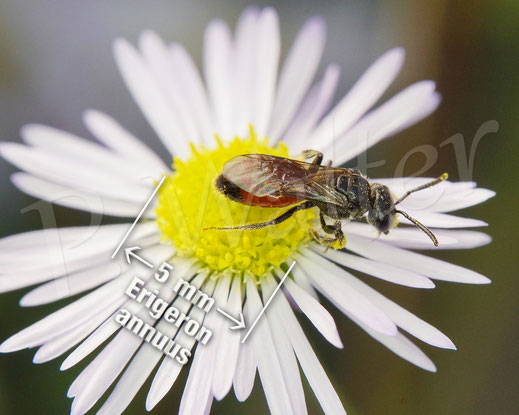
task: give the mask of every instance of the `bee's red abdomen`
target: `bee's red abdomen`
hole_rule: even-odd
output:
[[[301,200],[296,197],[280,196],[281,197],[269,196],[256,196],[250,193],[240,189],[240,202],[244,204],[252,206],[265,207],[284,207],[292,205],[299,202]]]
[[[217,179],[215,185],[218,190],[227,197],[235,201],[249,206],[268,207],[284,207],[292,205],[301,201],[302,200],[296,197],[280,196],[257,196],[242,189],[228,179],[223,175],[219,175]]]

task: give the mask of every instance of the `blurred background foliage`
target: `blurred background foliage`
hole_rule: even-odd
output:
[[[436,375],[422,371],[391,353],[334,310],[345,349],[335,350],[306,325],[305,329],[350,414],[519,414],[518,389],[519,360],[517,354],[519,335],[517,297],[519,291],[517,243],[519,124],[516,120],[519,109],[519,2],[508,0],[463,2],[442,0],[424,1],[371,0],[341,1],[286,0],[272,3],[280,14],[283,55],[306,18],[321,14],[328,23],[328,38],[323,63],[338,62],[343,70],[337,98],[343,95],[366,67],[384,51],[399,44],[407,49],[407,59],[402,73],[385,96],[390,96],[410,83],[422,79],[434,79],[444,99],[438,111],[428,119],[369,150],[368,160],[386,160],[384,165],[368,172],[373,177],[392,176],[400,159],[413,147],[428,144],[438,149],[439,161],[423,175],[434,176],[448,170],[454,180],[460,178],[453,146],[439,144],[461,132],[468,153],[478,128],[487,120],[497,120],[500,132],[484,137],[477,148],[473,176],[480,186],[498,191],[494,199],[460,213],[490,222],[486,231],[495,239],[491,245],[469,251],[435,252],[434,256],[477,270],[494,280],[490,286],[469,286],[438,282],[436,290],[415,290],[376,281],[371,284],[449,335],[460,350],[448,351],[421,345],[438,366]],[[213,17],[220,17],[233,24],[249,2],[236,0],[156,1],[116,0],[107,2],[0,0],[0,112],[1,140],[19,141],[19,127],[30,122],[44,123],[89,137],[80,119],[84,109],[97,108],[110,114],[162,155],[165,151],[131,99],[120,78],[112,58],[111,41],[120,35],[136,42],[142,29],[153,29],[168,40],[182,42],[200,64],[204,28]],[[65,391],[84,365],[59,373],[61,359],[38,366],[31,364],[33,350],[0,356],[0,413],[65,414],[71,409]],[[42,227],[37,212],[20,213],[21,209],[36,201],[13,188],[8,177],[16,170],[2,159],[0,169],[1,236]],[[0,296],[0,340],[4,339],[63,304],[24,309],[17,307],[24,290]],[[215,414],[247,413],[260,415],[268,412],[258,379],[250,400],[239,404],[232,395],[212,407]],[[187,371],[183,372],[174,388],[152,413],[159,414],[176,413]],[[56,206],[58,225],[89,224],[90,215]],[[148,383],[125,413],[142,414]],[[423,156],[415,155],[407,161],[405,174],[414,174],[424,163]],[[309,387],[306,397],[311,414],[322,413]],[[256,5],[270,4],[259,0]]]

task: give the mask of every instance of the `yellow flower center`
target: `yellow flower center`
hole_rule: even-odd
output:
[[[309,230],[313,225],[316,216],[312,209],[300,211],[281,224],[256,230],[233,230],[203,229],[209,227],[222,227],[263,222],[274,219],[289,208],[269,208],[248,206],[229,200],[214,187],[214,181],[228,160],[238,155],[256,153],[288,157],[287,147],[281,143],[275,146],[269,145],[267,140],[258,140],[251,128],[251,139],[236,138],[226,145],[219,142],[216,149],[196,148],[192,145],[192,155],[186,162],[175,157],[173,166],[174,170],[166,179],[159,191],[157,212],[157,222],[165,241],[171,241],[182,256],[194,256],[214,271],[239,273],[249,271],[257,277],[261,277],[272,267],[280,267],[288,257],[292,256],[299,246],[310,241]]]

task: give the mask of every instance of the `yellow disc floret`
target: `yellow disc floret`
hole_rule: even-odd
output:
[[[257,277],[263,276],[272,266],[279,267],[301,244],[305,244],[310,240],[309,229],[313,227],[315,215],[312,209],[299,212],[281,224],[256,230],[235,230],[229,231],[213,229],[203,229],[209,227],[221,227],[263,222],[273,219],[289,208],[276,208],[251,207],[230,200],[215,189],[214,182],[228,160],[238,155],[256,153],[289,157],[286,146],[282,144],[274,146],[269,145],[267,140],[259,140],[251,130],[251,137],[247,139],[237,138],[226,144],[219,142],[215,150],[192,146],[192,155],[186,162],[175,157],[173,167],[174,171],[168,176],[159,191],[157,212],[157,222],[165,240],[173,243],[181,255],[196,257],[214,271],[223,271],[240,272],[248,270]]]

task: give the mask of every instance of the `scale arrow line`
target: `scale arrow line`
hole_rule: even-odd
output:
[[[296,262],[297,261],[293,261],[293,262],[290,266],[285,274],[281,280],[260,312],[253,323],[249,330],[245,335],[241,342],[242,344],[244,343],[267,308],[277,292],[280,288],[284,282],[290,272],[294,266]]]
[[[163,176],[148,199],[131,226],[128,230],[123,238],[113,253],[111,257],[113,260],[119,251],[126,240],[136,225],[139,220],[161,186],[164,182],[167,176]]]
[[[133,252],[142,249],[138,246],[133,247],[125,248],[125,255],[127,263],[129,264],[131,263],[131,259],[129,258],[133,257],[145,265],[150,268],[153,268],[153,265],[136,254]]]
[[[239,316],[239,320],[235,318],[223,310],[217,307],[217,311],[224,316],[232,321],[237,325],[230,327],[230,330],[240,330],[245,328],[244,316],[240,311]]]

